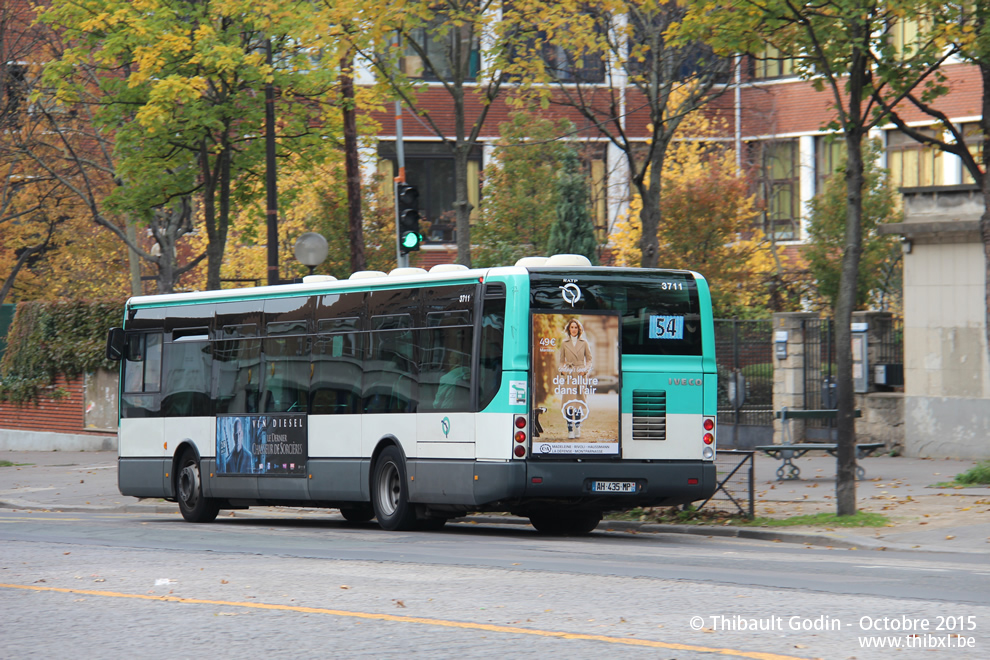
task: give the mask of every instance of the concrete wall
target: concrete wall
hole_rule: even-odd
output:
[[[118,447],[117,436],[90,434],[80,434],[0,429],[0,451],[116,451]]]
[[[898,233],[910,248],[904,256],[905,399],[905,455],[921,457],[990,458],[990,370],[985,323],[986,265],[978,223],[983,210],[983,198],[973,186],[904,189],[905,222],[891,227],[890,233]]]

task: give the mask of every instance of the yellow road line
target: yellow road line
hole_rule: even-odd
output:
[[[296,612],[405,623],[409,623],[492,632],[529,635],[563,639],[583,640],[673,650],[691,651],[759,660],[806,660],[798,657],[770,653],[662,642],[649,640],[553,631],[487,624],[418,617],[360,612],[331,609],[273,604],[225,601],[139,594],[130,594],[108,591],[74,589],[0,583],[0,588],[76,594],[107,597],[233,607]]]

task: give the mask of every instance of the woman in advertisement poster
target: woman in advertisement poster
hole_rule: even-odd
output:
[[[584,328],[577,318],[571,318],[564,327],[565,336],[561,344],[558,356],[558,372],[570,378],[571,382],[567,388],[576,388],[576,393],[562,396],[562,407],[568,430],[568,439],[581,438],[581,423],[588,409],[587,402],[586,386],[573,381],[579,378],[584,382],[591,374],[593,365],[592,352],[584,332]],[[573,406],[576,401],[581,406]]]

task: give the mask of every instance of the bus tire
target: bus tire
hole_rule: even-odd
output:
[[[219,504],[214,500],[203,496],[202,484],[199,460],[192,451],[185,451],[180,460],[178,474],[176,480],[176,496],[181,514],[186,521],[197,523],[213,522],[219,513]]]
[[[372,488],[372,500],[375,516],[383,529],[390,531],[406,531],[416,529],[417,520],[415,508],[408,500],[408,492],[407,477],[404,460],[398,448],[393,445],[385,448],[378,457],[373,473]]]
[[[598,511],[580,510],[576,511],[544,511],[531,513],[529,517],[532,525],[539,533],[553,535],[587,535],[596,529],[602,518],[602,514]]]
[[[342,516],[346,521],[356,523],[367,522],[375,517],[375,512],[373,506],[369,503],[359,503],[351,506],[344,506],[339,509]]]

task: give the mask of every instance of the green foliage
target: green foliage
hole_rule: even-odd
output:
[[[485,167],[485,184],[480,216],[472,232],[476,246],[473,261],[479,267],[510,265],[523,256],[546,255],[550,227],[555,219],[558,196],[557,187],[551,184],[569,147],[566,143],[553,139],[573,131],[573,127],[566,119],[556,122],[525,112],[516,112],[500,128],[502,140],[495,151],[494,163]]]
[[[957,475],[954,481],[959,484],[974,485],[990,485],[990,459],[979,463],[967,471]]]
[[[54,302],[36,301],[19,303],[7,337],[8,345],[0,366],[0,399],[23,403],[51,393],[46,391],[60,374],[70,379],[99,368],[113,369],[117,365],[105,359],[105,342],[108,328],[123,321],[123,303],[110,301],[62,301]]]
[[[881,148],[878,142],[872,140],[864,151],[864,179],[862,217],[863,248],[859,266],[856,294],[856,308],[872,306],[879,308],[889,307],[889,297],[899,291],[902,261],[897,237],[879,234],[881,224],[902,221],[902,213],[899,209],[894,188],[889,183],[887,171],[876,165]],[[839,290],[847,213],[847,197],[844,159],[836,173],[827,180],[823,191],[812,200],[809,228],[810,241],[805,254],[822,306],[834,309]]]
[[[561,162],[556,181],[557,197],[556,220],[551,227],[547,247],[547,254],[578,254],[586,256],[594,266],[598,264],[598,245],[590,213],[588,183],[577,156],[573,151],[568,151]]]

